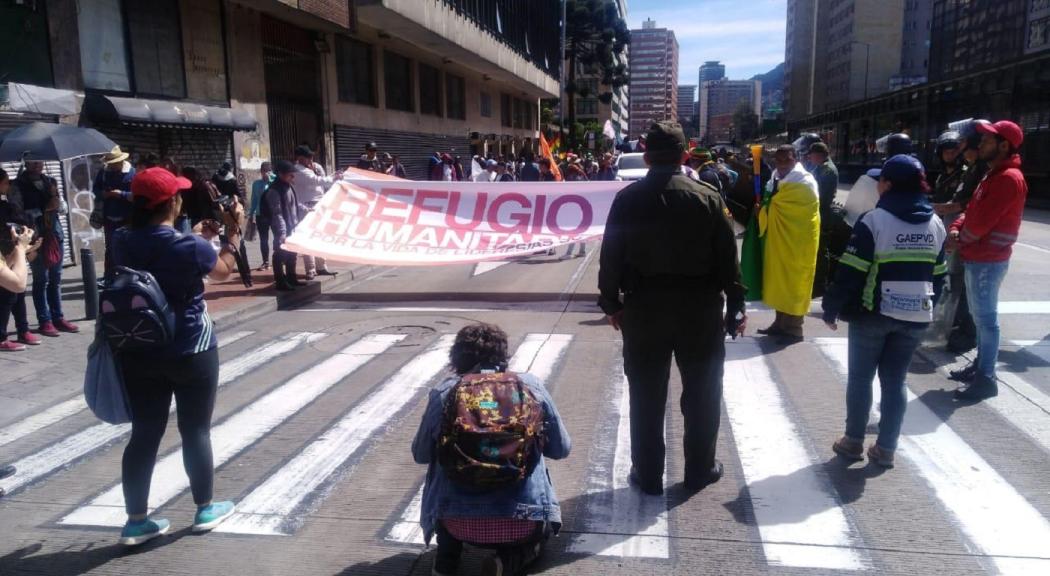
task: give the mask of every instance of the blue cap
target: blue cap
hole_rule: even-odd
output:
[[[875,169],[868,171],[867,175],[875,179],[883,177],[891,182],[904,184],[917,182],[925,172],[923,165],[919,160],[909,155],[900,154],[889,158],[883,165],[882,169]]]

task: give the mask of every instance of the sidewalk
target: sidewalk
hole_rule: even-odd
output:
[[[62,302],[65,317],[80,327],[79,334],[63,334],[56,338],[41,337],[42,345],[29,347],[25,352],[0,353],[0,426],[57,401],[80,393],[86,361],[86,350],[93,337],[94,321],[86,319],[81,266],[63,269]],[[243,323],[275,311],[308,302],[323,293],[337,290],[368,273],[374,267],[340,264],[329,267],[340,274],[333,276],[322,276],[293,292],[287,293],[274,291],[272,272],[252,271],[254,287],[246,289],[237,275],[222,283],[208,282],[205,297],[217,334]],[[261,264],[258,242],[247,243],[249,264],[255,269]],[[37,328],[32,295],[27,293],[27,311],[31,330]],[[102,255],[98,254],[95,273],[101,278],[103,270]],[[13,318],[9,322],[9,330],[14,331]],[[302,275],[301,257],[298,269]]]

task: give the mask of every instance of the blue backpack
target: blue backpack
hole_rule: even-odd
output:
[[[159,284],[149,272],[119,266],[100,292],[99,323],[101,336],[108,342],[114,351],[145,350],[161,348],[171,343],[174,339],[176,323],[175,314]]]

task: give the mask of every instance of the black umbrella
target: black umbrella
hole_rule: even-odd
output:
[[[109,153],[116,146],[114,142],[96,130],[61,124],[34,122],[10,131],[4,134],[0,143],[0,162],[14,162],[23,160],[52,161],[60,161],[72,158]]]

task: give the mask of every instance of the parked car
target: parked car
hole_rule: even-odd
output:
[[[617,179],[624,181],[633,181],[643,179],[649,170],[644,160],[644,153],[625,153],[618,156],[616,161],[617,173]]]

